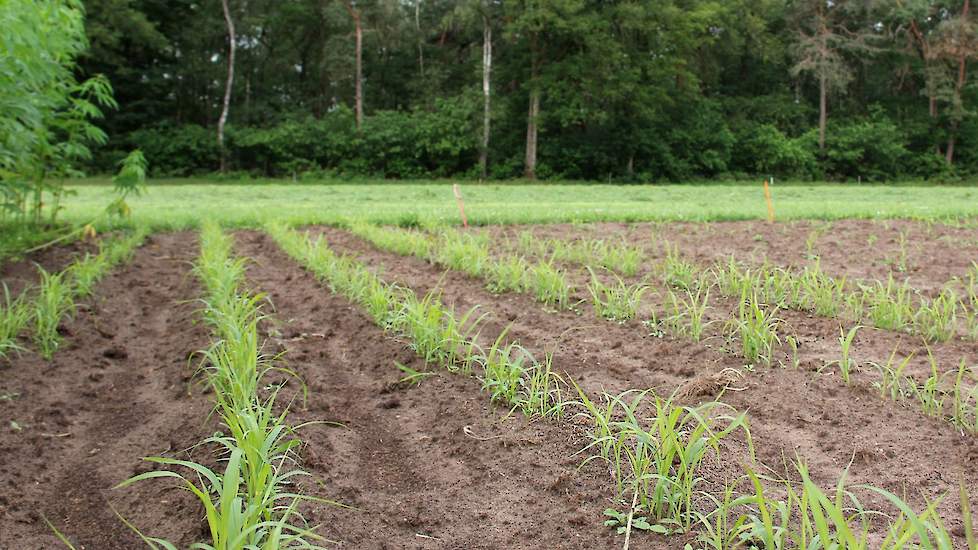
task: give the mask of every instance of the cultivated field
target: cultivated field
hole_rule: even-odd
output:
[[[449,227],[393,212],[401,227],[345,218],[326,225],[287,225],[258,215],[250,229],[207,225],[175,231],[127,230],[5,262],[0,273],[9,291],[0,324],[0,413],[0,548],[169,548],[155,536],[182,548],[198,542],[232,549],[235,534],[256,547],[443,548],[976,548],[969,502],[978,497],[978,267],[978,240],[970,224],[896,220],[653,222],[607,222]]]

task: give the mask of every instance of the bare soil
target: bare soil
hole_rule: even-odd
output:
[[[600,522],[614,495],[607,471],[596,462],[580,469],[583,428],[575,418],[531,421],[489,403],[477,379],[438,371],[415,386],[400,385],[398,363],[419,371],[428,370],[405,343],[377,328],[361,309],[331,292],[259,231],[236,232],[236,254],[252,258],[247,271],[248,285],[269,295],[268,347],[307,384],[308,397],[295,393],[289,418],[302,426],[301,468],[312,474],[301,481],[301,493],[339,501],[352,509],[307,502],[301,512],[319,533],[349,548],[618,548],[623,541]],[[205,538],[201,509],[187,494],[160,480],[112,490],[114,484],[150,468],[139,457],[162,454],[214,461],[204,450],[186,451],[219,428],[208,415],[214,403],[193,383],[191,354],[209,343],[208,328],[197,320],[195,299],[203,294],[189,270],[197,252],[194,234],[172,233],[151,236],[129,265],[120,267],[99,284],[96,297],[63,327],[66,343],[50,363],[28,352],[0,368],[0,550],[60,548],[44,517],[83,549],[142,548],[138,538],[116,517],[113,508],[145,532],[185,546]],[[616,323],[601,320],[588,307],[554,312],[525,295],[488,293],[483,281],[379,250],[342,229],[315,227],[307,231],[325,236],[330,246],[363,262],[386,278],[422,293],[433,290],[460,313],[477,306],[486,314],[481,337],[490,340],[505,329],[537,356],[554,350],[556,371],[578,382],[589,395],[650,388],[663,395],[696,386],[683,402],[695,403],[718,397],[749,417],[752,439],[739,432],[723,445],[724,461],[706,464],[702,489],[711,491],[742,474],[752,441],[759,469],[784,476],[787,462],[803,457],[818,482],[828,489],[848,467],[850,483],[870,483],[903,496],[919,509],[926,500],[948,494],[940,509],[954,536],[964,536],[955,493],[960,482],[978,496],[978,440],[911,408],[880,398],[863,379],[848,387],[819,365],[836,358],[838,321],[788,312],[790,325],[804,336],[802,369],[759,366],[749,369],[718,333],[698,342],[653,332],[639,321]],[[885,278],[901,231],[908,235],[911,282],[928,289],[966,272],[975,248],[966,230],[904,222],[843,222],[834,223],[818,248],[825,270],[858,278]],[[805,263],[805,238],[818,224],[738,224],[607,224],[488,229],[499,238],[529,228],[541,236],[610,238],[646,242],[653,256],[665,237],[703,263],[735,253],[790,266]],[[920,345],[885,331],[864,330],[855,344],[862,361],[883,358],[904,341],[907,353]],[[933,347],[941,362],[978,361],[974,343],[956,342]],[[691,538],[642,535],[632,537],[631,548],[680,549]],[[31,264],[4,265],[3,282],[28,281]],[[730,369],[744,373],[726,393],[710,381]],[[52,251],[47,266],[63,266],[73,251]],[[859,492],[867,506],[885,507],[879,497]],[[583,281],[579,266],[565,266],[578,285]],[[844,248],[878,234],[873,246]],[[719,300],[711,314],[720,319],[728,305]]]
[[[818,375],[808,370],[759,367],[744,377],[741,391],[728,391],[722,401],[748,413],[758,460],[773,471],[784,475],[786,462],[801,456],[810,466],[814,480],[831,487],[848,466],[851,483],[869,483],[905,496],[916,505],[956,490],[959,480],[978,494],[978,477],[969,463],[978,457],[978,444],[973,436],[961,435],[952,425],[922,416],[921,412],[881,398],[864,385],[846,386],[833,376]],[[638,322],[620,324],[603,321],[589,312],[548,311],[527,296],[511,294],[494,296],[486,291],[483,282],[455,272],[447,272],[418,259],[401,257],[382,251],[344,231],[330,228],[315,228],[310,231],[325,235],[330,246],[374,266],[385,277],[421,292],[439,288],[445,301],[461,312],[479,304],[490,312],[487,331],[510,325],[510,335],[539,352],[556,347],[555,365],[590,391],[618,392],[631,388],[654,388],[664,396],[684,385],[716,374],[724,368],[742,368],[744,361],[715,342],[693,342],[668,336],[654,337]],[[838,337],[838,327],[829,325],[811,327],[819,340],[827,342]],[[952,504],[941,508],[950,526],[960,525],[960,519]],[[861,495],[868,502],[883,507],[883,502],[869,495]],[[867,331],[866,342],[877,333]],[[744,460],[732,455],[731,461]]]
[[[635,223],[558,224],[534,226],[499,226],[489,229],[494,235],[515,237],[520,231],[529,230],[540,237],[563,238],[572,235],[601,239],[624,240],[647,248],[653,260],[664,257],[666,243],[677,246],[684,255],[704,265],[727,260],[730,256],[754,265],[768,262],[785,267],[802,268],[817,255],[822,269],[829,274],[854,280],[886,280],[891,274],[898,283],[907,280],[913,287],[932,295],[956,277],[964,278],[978,256],[978,235],[974,228],[954,227],[941,224],[903,220],[839,220],[835,221],[804,221],[769,223],[761,221],[694,223]]]
[[[543,421],[531,422],[489,404],[475,379],[441,372],[410,388],[396,383],[404,375],[394,366],[397,362],[423,372],[427,368],[404,343],[389,338],[358,308],[330,292],[286,257],[266,235],[246,232],[238,234],[238,254],[254,258],[247,276],[256,289],[267,290],[282,329],[277,342],[283,348],[285,364],[299,373],[310,389],[309,403],[292,411],[291,422],[326,421],[342,423],[343,427],[320,425],[303,429],[303,465],[312,475],[305,492],[341,501],[357,510],[318,505],[305,514],[310,522],[324,524],[320,534],[354,548],[611,548],[619,545],[611,531],[600,527],[601,511],[609,504],[609,483],[599,467],[577,471],[581,458],[573,454],[582,446],[578,430]],[[669,548],[670,542],[649,540],[653,547]]]
[[[50,273],[58,272],[62,270],[78,257],[87,252],[96,253],[98,248],[92,241],[74,241],[65,245],[49,247],[15,260],[10,260],[0,263],[0,279],[13,297],[36,283],[39,279],[38,267],[42,268]]]
[[[206,422],[212,404],[210,398],[191,388],[189,355],[207,343],[207,329],[194,322],[196,305],[192,301],[201,295],[188,269],[197,251],[192,233],[154,234],[136,253],[132,262],[110,274],[98,285],[96,296],[62,327],[65,343],[49,363],[30,351],[0,368],[0,549],[47,550],[62,547],[44,521],[44,517],[81,549],[135,549],[144,545],[115,515],[113,508],[145,532],[186,545],[201,538],[201,512],[185,491],[172,490],[172,482],[145,482],[123,490],[111,487],[131,476],[149,469],[140,457],[163,454],[178,455],[214,430]]]

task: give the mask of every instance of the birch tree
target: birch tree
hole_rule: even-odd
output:
[[[345,5],[354,25],[355,41],[354,96],[355,112],[355,123],[358,131],[362,130],[363,116],[362,61],[363,43],[362,12],[356,4],[351,0],[347,0]]]
[[[220,151],[220,172],[225,172],[227,167],[226,150],[224,140],[224,131],[228,116],[234,78],[234,70],[236,43],[236,39],[234,23],[230,11],[229,0],[222,0],[223,13],[227,28],[228,38],[227,74],[224,93],[221,113],[218,121],[217,132],[217,138]]]

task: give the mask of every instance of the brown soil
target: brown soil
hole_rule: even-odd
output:
[[[113,508],[148,534],[164,537],[184,546],[201,538],[200,510],[184,491],[172,490],[172,482],[150,481],[115,491],[112,486],[149,467],[139,458],[164,453],[175,456],[213,431],[205,423],[212,402],[195,390],[190,396],[188,356],[207,342],[206,328],[194,322],[194,299],[201,294],[188,270],[196,251],[192,234],[155,234],[136,253],[132,262],[108,275],[98,286],[96,299],[63,327],[66,341],[50,363],[29,352],[0,369],[0,548],[14,550],[63,548],[43,521],[45,517],[81,549],[137,549],[144,545],[113,513]]]
[[[895,365],[910,357],[904,373],[922,381],[932,374],[931,356],[940,372],[956,371],[962,358],[970,365],[978,363],[978,343],[958,337],[943,343],[925,343],[921,337],[903,332],[864,327],[857,333],[852,346],[853,358],[865,367],[867,376],[857,377],[875,381],[877,370],[872,364],[884,365],[892,358]],[[847,331],[858,323],[796,310],[779,310],[776,316],[783,321],[781,331],[782,344],[777,351],[775,363],[783,365],[799,364],[804,369],[814,371],[840,358],[840,329]],[[634,245],[647,245],[638,236],[647,234],[645,226],[636,227],[619,224],[603,224],[599,227],[585,226],[537,226],[531,229],[535,234],[548,239],[598,238],[614,240],[624,237]],[[636,276],[623,278],[629,284],[645,282],[651,289],[644,295],[641,318],[648,319],[654,313],[661,318],[672,310],[667,286],[652,273],[653,266],[660,263],[664,256],[662,246],[647,246],[648,261]],[[729,330],[725,324],[737,315],[739,300],[722,296],[714,289],[704,321],[712,324],[705,335],[721,347]],[[701,269],[710,266],[715,261],[724,261],[725,256],[717,252],[713,257],[696,246],[710,247],[701,243],[680,245],[679,253],[699,263]],[[558,264],[565,269],[571,282],[578,290],[577,299],[584,300],[590,275],[580,264]],[[511,249],[511,239],[523,229],[493,229],[494,251],[500,253]],[[792,226],[800,226],[802,221],[787,226],[771,225],[761,222],[726,222],[744,231],[742,225],[750,223],[775,232],[785,232]],[[700,229],[704,224],[687,224],[692,231],[724,235],[734,232],[711,228]],[[967,256],[958,251],[956,259],[948,259],[944,263],[963,264]],[[836,224],[865,226],[874,222],[847,220]],[[792,336],[797,341],[797,352],[787,344],[786,336]]]
[[[290,417],[293,423],[320,420],[343,423],[344,427],[314,426],[303,429],[303,465],[313,476],[306,484],[306,493],[339,500],[357,511],[317,505],[305,514],[311,522],[324,524],[321,534],[355,548],[612,548],[621,544],[601,522],[611,491],[605,474],[597,467],[576,471],[581,459],[573,454],[583,445],[572,423],[561,426],[545,421],[530,422],[489,404],[476,379],[440,372],[412,388],[396,384],[403,375],[395,366],[395,361],[420,371],[427,370],[407,346],[385,335],[360,309],[330,292],[283,254],[266,235],[248,232],[238,234],[238,254],[254,258],[247,275],[256,289],[267,290],[283,328],[278,343],[284,348],[286,365],[296,370],[310,387],[308,406],[295,409]],[[671,548],[676,541],[651,538],[638,548]]]
[[[13,297],[25,290],[39,280],[38,266],[49,272],[59,272],[72,262],[77,257],[87,252],[97,253],[97,247],[94,243],[86,241],[74,241],[62,246],[53,246],[28,255],[21,259],[5,261],[0,264],[0,280],[7,288]]]
[[[886,280],[891,274],[898,283],[907,280],[913,287],[931,295],[939,290],[955,277],[964,278],[978,254],[978,237],[972,228],[956,228],[940,224],[900,220],[840,220],[831,222],[803,221],[770,224],[763,221],[637,224],[605,223],[582,225],[559,224],[528,227],[516,226],[496,227],[489,230],[494,234],[514,236],[528,228],[540,237],[563,238],[571,234],[602,239],[625,239],[631,243],[645,246],[655,260],[663,257],[665,243],[677,246],[685,256],[702,264],[725,261],[733,254],[740,261],[757,265],[766,261],[786,267],[803,267],[811,262],[811,254],[818,256],[822,270],[830,274],[856,280]],[[806,242],[814,235],[814,245],[810,253]],[[901,246],[901,233],[906,243]]]
[[[618,548],[623,541],[602,524],[601,510],[612,504],[613,491],[606,470],[595,462],[579,471],[582,428],[574,418],[530,421],[492,405],[476,379],[439,371],[411,388],[399,384],[398,362],[420,371],[427,370],[406,344],[377,328],[360,308],[329,292],[261,232],[237,232],[236,253],[253,258],[247,273],[250,286],[270,294],[269,344],[309,387],[308,401],[293,401],[290,422],[341,422],[302,427],[301,467],[312,474],[301,482],[300,493],[341,501],[355,509],[305,503],[301,512],[325,536],[353,548]],[[112,485],[149,468],[139,457],[164,453],[178,456],[218,428],[208,417],[213,402],[191,384],[188,356],[210,340],[207,327],[195,321],[195,299],[202,294],[188,268],[197,251],[191,233],[153,235],[129,265],[118,269],[99,284],[97,298],[64,326],[66,343],[49,364],[28,352],[0,369],[0,549],[50,549],[60,545],[42,519],[47,518],[82,549],[142,548],[142,544],[114,514],[113,508],[146,532],[184,546],[205,538],[199,505],[166,481],[150,481],[114,491]],[[870,483],[904,496],[919,509],[925,501],[949,493],[940,508],[951,532],[963,537],[955,492],[959,481],[978,496],[978,440],[909,407],[878,398],[862,379],[849,388],[835,376],[810,370],[836,357],[837,321],[799,314],[789,324],[805,336],[803,369],[743,368],[743,362],[718,335],[697,343],[663,334],[653,336],[639,321],[620,324],[603,321],[589,311],[550,311],[523,294],[490,295],[480,280],[380,251],[343,230],[313,227],[336,250],[360,259],[387,279],[422,292],[439,288],[443,301],[461,312],[478,305],[486,314],[481,337],[490,340],[504,329],[538,356],[555,349],[555,369],[577,381],[591,395],[649,387],[664,395],[679,389],[689,404],[713,398],[729,383],[738,387],[722,394],[723,401],[748,414],[758,461],[777,476],[796,455],[806,459],[815,480],[828,489],[848,466],[851,483]],[[539,235],[613,237],[620,233],[637,242],[655,231],[676,231],[673,241],[701,262],[726,256],[725,241],[730,251],[749,245],[744,237],[760,231],[772,244],[767,259],[795,266],[811,225],[719,224],[552,226],[535,228]],[[946,243],[943,272],[924,255],[907,257],[920,266],[911,282],[923,286],[966,271],[969,248],[954,248],[952,239],[967,239],[963,231],[892,221],[890,230],[865,221],[833,224],[854,242],[878,231],[878,243],[907,230],[911,243]],[[886,258],[893,248],[868,249],[853,267],[828,243],[819,248],[824,269],[856,277],[886,276],[873,258]],[[746,438],[738,432],[723,448],[724,461],[706,466],[704,491],[739,475],[749,459]],[[897,335],[865,329],[856,341],[857,352],[885,360]],[[942,361],[978,360],[974,344],[957,342],[934,348]],[[689,538],[640,535],[633,538],[631,548],[682,548]],[[885,508],[880,497],[858,492],[867,506]],[[717,301],[713,315],[722,316],[725,302]],[[566,266],[580,284],[580,267]],[[520,229],[489,230],[513,234]]]
[[[729,391],[722,399],[739,410],[748,410],[759,461],[776,472],[785,472],[784,461],[799,456],[806,460],[816,481],[829,488],[852,460],[848,478],[854,483],[870,483],[902,495],[917,504],[955,490],[960,479],[978,495],[978,476],[969,464],[978,456],[978,444],[973,436],[962,436],[951,425],[925,417],[917,411],[879,398],[861,386],[847,387],[832,376],[817,376],[806,370],[759,367],[745,374],[743,391]],[[339,251],[351,254],[382,272],[384,277],[420,291],[441,287],[444,301],[461,311],[480,304],[492,312],[486,326],[490,334],[508,324],[511,335],[539,353],[553,345],[557,335],[567,334],[557,348],[555,364],[591,392],[653,387],[665,395],[691,381],[716,376],[726,368],[741,368],[742,360],[722,350],[718,342],[697,343],[669,337],[653,338],[638,322],[619,324],[602,321],[588,312],[546,311],[527,296],[510,294],[495,297],[485,290],[482,282],[457,273],[447,272],[419,260],[385,253],[343,231],[332,229],[313,229],[326,235],[328,243]],[[952,503],[941,508],[951,526],[960,525],[959,515]],[[837,337],[837,327],[822,327],[819,337],[826,341]],[[867,502],[881,507],[884,503],[869,495],[861,495]],[[733,470],[739,467],[737,457],[731,457]]]

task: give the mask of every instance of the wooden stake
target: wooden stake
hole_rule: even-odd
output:
[[[773,223],[775,221],[775,217],[774,212],[771,194],[768,181],[766,178],[763,183],[765,197],[767,206],[768,214],[768,219],[769,223]]]
[[[461,217],[463,225],[466,229],[468,227],[466,214],[464,208],[464,203],[460,189],[457,183],[453,185],[453,192],[457,202]]]

